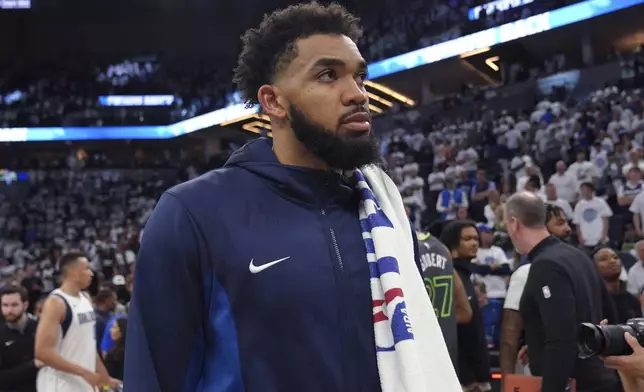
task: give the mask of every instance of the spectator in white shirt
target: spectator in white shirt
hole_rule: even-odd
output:
[[[536,175],[532,175],[527,182],[524,187],[525,191],[533,193],[539,197],[543,200],[545,200],[545,195],[542,191],[542,184],[541,179],[540,177]]]
[[[456,163],[462,167],[467,173],[472,172],[476,170],[476,164],[479,158],[478,154],[474,148],[470,147],[469,148],[463,149],[458,152],[456,156]]]
[[[444,188],[445,175],[443,171],[440,170],[436,170],[428,175],[428,180],[429,191],[436,192],[442,191]]]
[[[500,247],[493,245],[494,237],[494,231],[492,227],[481,223],[477,225],[480,233],[480,245],[477,252],[477,256],[473,263],[473,270],[485,284],[488,297],[493,298],[504,299],[507,291],[507,279],[512,271],[510,262],[507,258],[505,253]]]
[[[625,164],[622,168],[622,173],[625,177],[632,167],[637,167],[641,170],[644,170],[644,160],[640,160],[640,154],[639,149],[633,149],[628,153],[629,162]]]
[[[573,211],[571,205],[568,201],[558,197],[556,187],[552,183],[546,184],[546,196],[545,203],[550,204],[557,206],[562,209],[567,220],[573,220]]]
[[[573,217],[573,222],[576,226],[579,243],[590,250],[599,244],[608,242],[609,218],[613,215],[612,211],[604,199],[595,196],[595,188],[593,183],[585,182],[580,187],[581,198],[575,207]]]
[[[627,173],[627,181],[620,185],[617,190],[617,199],[619,207],[630,207],[633,202],[635,198],[643,189],[642,185],[641,174],[640,168],[636,166],[632,166]]]
[[[501,201],[501,197],[499,192],[495,189],[490,191],[488,195],[488,202],[484,209],[484,214],[488,225],[495,228],[502,229],[503,223],[503,204]]]
[[[446,178],[445,184],[446,186],[444,190],[439,195],[436,206],[437,212],[441,213],[443,220],[452,220],[457,219],[457,215],[458,209],[462,207],[466,209],[469,206],[467,193],[461,189],[456,187],[454,179],[450,178]]]
[[[602,147],[601,142],[596,141],[590,151],[590,155],[591,161],[594,164],[597,171],[597,176],[600,177],[602,176],[608,164],[607,156],[607,152]]]
[[[597,175],[597,171],[593,163],[587,160],[586,159],[586,154],[584,150],[577,152],[577,161],[570,165],[568,172],[576,179],[577,183],[577,189],[583,182],[590,182],[595,183]]]
[[[525,170],[525,175],[517,178],[517,191],[521,191],[526,190],[525,187],[527,183],[533,176],[537,176],[539,179],[539,186],[538,190],[540,190],[541,186],[544,182],[542,177],[537,166],[530,164],[531,165],[526,165]]]
[[[638,237],[643,237],[644,217],[644,192],[640,192],[633,200],[629,208],[629,212],[633,213],[633,224],[635,232]]]
[[[640,240],[640,241],[636,243],[635,248],[638,261],[630,268],[628,272],[627,291],[630,293],[639,297],[641,292],[644,287],[644,240]]]
[[[566,164],[562,161],[556,162],[556,172],[549,178],[549,183],[555,186],[558,197],[569,202],[575,201],[577,191],[576,180],[575,176],[566,170],[567,169]]]

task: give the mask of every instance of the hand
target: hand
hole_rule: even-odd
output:
[[[526,365],[529,363],[528,352],[528,346],[526,345],[524,345],[519,351],[517,356],[518,360],[521,364],[525,366]]]
[[[501,266],[500,264],[496,263],[492,263],[491,265],[490,263],[490,268],[494,271],[498,270]]]
[[[104,377],[97,373],[95,372],[87,371],[82,374],[82,377],[90,386],[95,387],[101,388],[105,383],[105,377]]]
[[[623,377],[644,379],[644,348],[639,343],[635,337],[628,333],[624,333],[624,338],[627,343],[633,350],[633,354],[622,356],[611,356],[603,358],[605,366],[612,369],[618,370]]]
[[[105,384],[111,388],[116,388],[123,384],[124,383],[120,380],[113,378],[109,377],[107,383]]]
[[[46,365],[41,361],[37,359],[34,359],[34,363],[35,367],[39,369],[43,367],[44,366]]]

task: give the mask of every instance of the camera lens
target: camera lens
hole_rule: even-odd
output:
[[[583,323],[578,331],[577,342],[580,358],[588,358],[597,355],[607,356],[616,355],[627,355],[633,353],[629,346],[624,339],[624,333],[627,332],[635,336],[635,332],[632,327],[625,325],[610,325],[600,326],[589,323]]]
[[[578,331],[577,338],[577,344],[580,358],[589,358],[603,351],[605,345],[604,336],[600,330],[600,326],[597,326],[591,323],[583,323]]]
[[[599,354],[604,356],[621,355],[627,355],[632,354],[632,350],[624,338],[624,333],[627,332],[634,336],[636,336],[635,332],[632,327],[625,325],[608,325],[599,327],[602,331],[604,335],[606,343],[605,349]]]

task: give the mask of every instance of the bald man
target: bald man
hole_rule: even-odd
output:
[[[600,392],[618,391],[619,385],[616,373],[605,368],[599,358],[579,359],[576,343],[577,330],[580,324],[586,322],[597,324],[606,316],[603,304],[610,303],[606,288],[592,261],[584,252],[551,236],[546,227],[546,206],[538,196],[527,192],[519,192],[510,197],[505,204],[504,219],[507,231],[517,251],[527,256],[531,263],[530,271],[520,303],[520,312],[525,324],[525,334],[532,374],[543,377],[542,392],[560,392],[565,390],[570,378],[576,379],[578,392]]]

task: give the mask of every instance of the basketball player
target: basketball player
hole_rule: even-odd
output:
[[[93,275],[86,257],[80,253],[67,253],[61,257],[59,264],[62,280],[60,288],[53,291],[45,301],[36,334],[35,349],[35,357],[46,365],[39,373],[37,379],[37,392],[94,392],[96,387],[110,386],[115,388],[121,382],[110,378],[97,353],[95,337],[95,316],[92,304],[88,296],[82,291],[90,285]]]
[[[421,266],[425,285],[435,310],[450,356],[455,367],[457,363],[458,355],[457,324],[468,323],[472,317],[472,310],[465,289],[458,273],[455,273],[450,252],[440,240],[428,233],[418,233],[419,249],[421,257]]]

